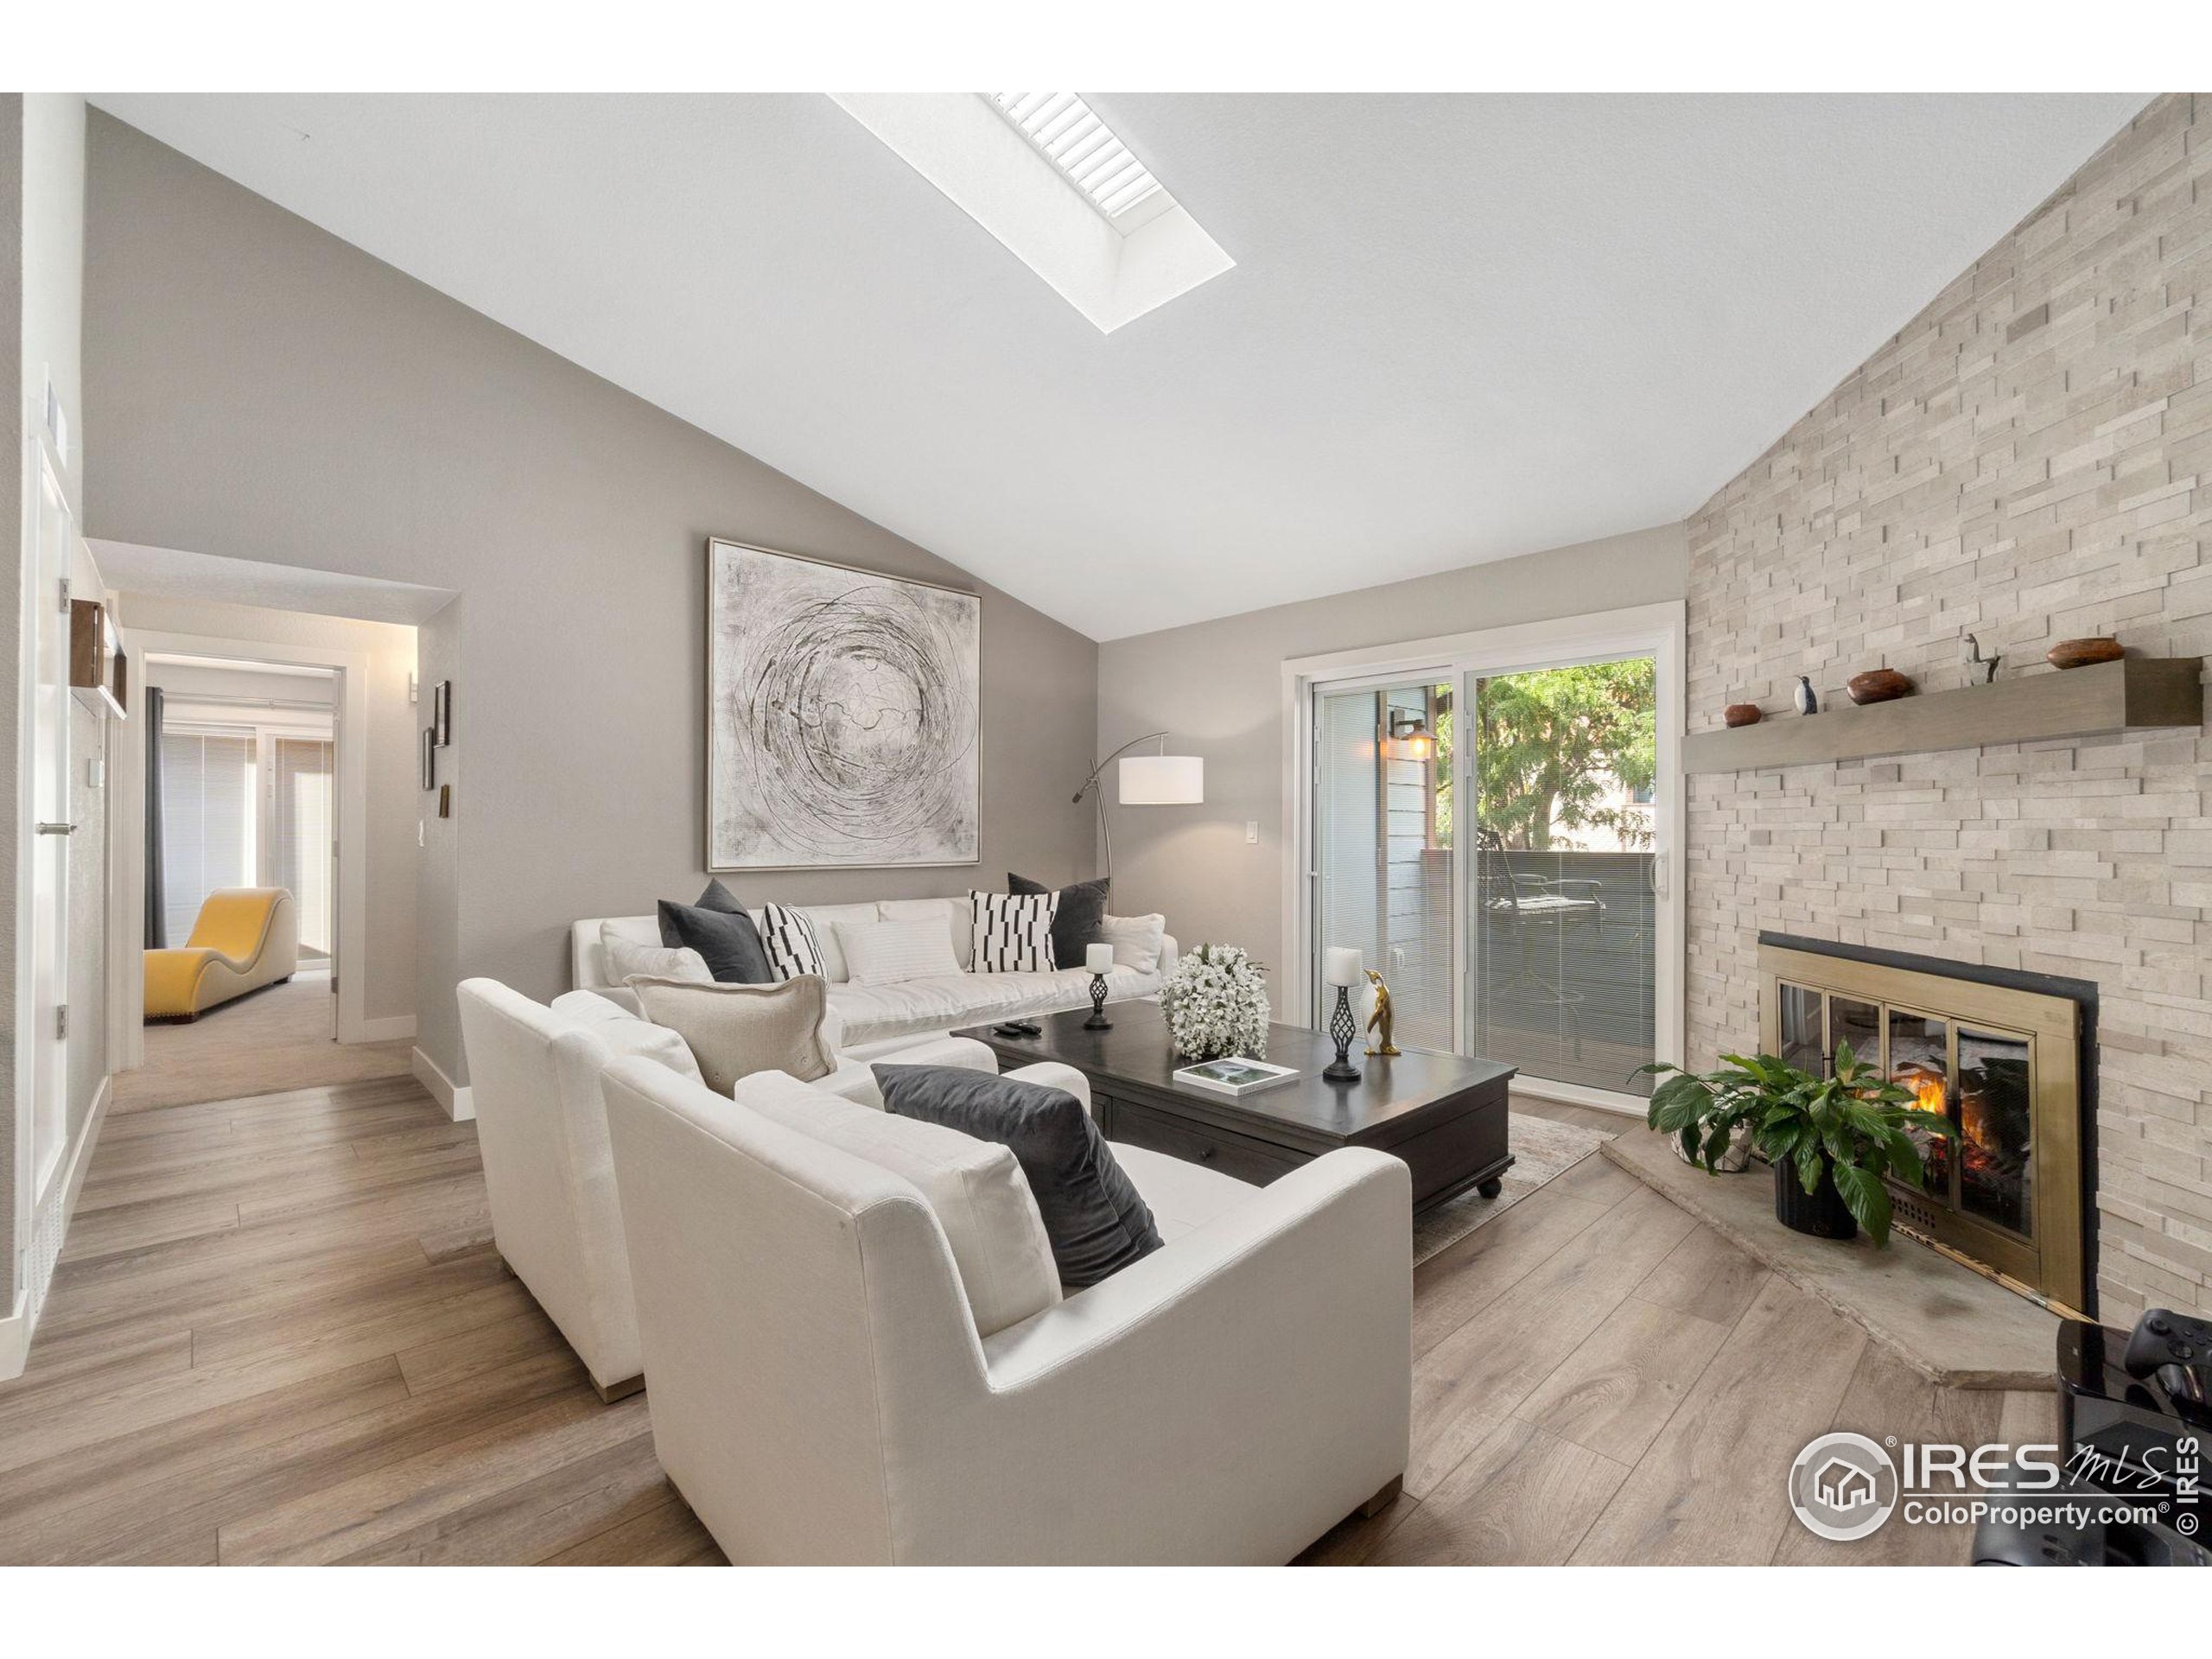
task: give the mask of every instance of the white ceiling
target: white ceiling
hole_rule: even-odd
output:
[[[1102,639],[1600,537],[1681,518],[1758,454],[2120,128],[2140,96],[1594,97],[1085,95],[1236,264],[1236,270],[1106,336],[825,96],[652,97],[106,96],[99,105],[529,337],[755,455],[1090,635]]]

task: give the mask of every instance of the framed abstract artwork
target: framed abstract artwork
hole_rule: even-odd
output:
[[[717,539],[709,542],[709,626],[707,863],[711,870],[969,864],[979,861],[980,729],[980,600],[972,594]]]

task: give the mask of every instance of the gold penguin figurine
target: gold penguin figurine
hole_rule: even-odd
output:
[[[1390,991],[1379,973],[1369,969],[1365,975],[1375,988],[1376,997],[1374,1008],[1367,1021],[1367,1031],[1379,1036],[1379,1046],[1370,1046],[1365,1052],[1368,1057],[1395,1057],[1402,1052],[1393,1043],[1394,1015]]]

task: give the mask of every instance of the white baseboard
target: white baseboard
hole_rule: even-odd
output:
[[[1636,1097],[1569,1083],[1518,1076],[1510,1084],[1510,1094],[1533,1099],[1579,1106],[1616,1115],[1641,1122],[1646,1116],[1649,1103]]]
[[[71,1163],[65,1182],[62,1198],[62,1226],[64,1233],[73,1211],[112,1097],[112,1075],[102,1078]]]
[[[0,1382],[20,1376],[27,1363],[30,1320],[27,1313],[28,1297],[18,1299],[11,1313],[0,1319]]]
[[[0,1382],[20,1376],[25,1366],[38,1313],[41,1310],[54,1265],[58,1257],[111,1100],[111,1077],[103,1077],[62,1177],[58,1195],[33,1226],[34,1253],[25,1270],[36,1277],[28,1284],[10,1314],[0,1319]],[[38,1248],[50,1236],[51,1249]]]
[[[411,1051],[410,1069],[414,1076],[455,1122],[473,1120],[475,1116],[471,1090],[467,1085],[456,1085],[423,1049],[416,1047]]]
[[[373,1042],[410,1039],[416,1034],[417,1023],[416,1016],[410,1014],[363,1020],[359,1041]]]

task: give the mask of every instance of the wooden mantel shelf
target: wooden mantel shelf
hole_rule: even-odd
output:
[[[1690,733],[1683,740],[1684,766],[1690,773],[1792,766],[2012,743],[2088,737],[2140,730],[2202,726],[2202,658],[2131,658],[2072,670],[2040,671],[1994,683],[1857,707],[1840,696],[1814,716],[1784,713],[1747,727]]]

